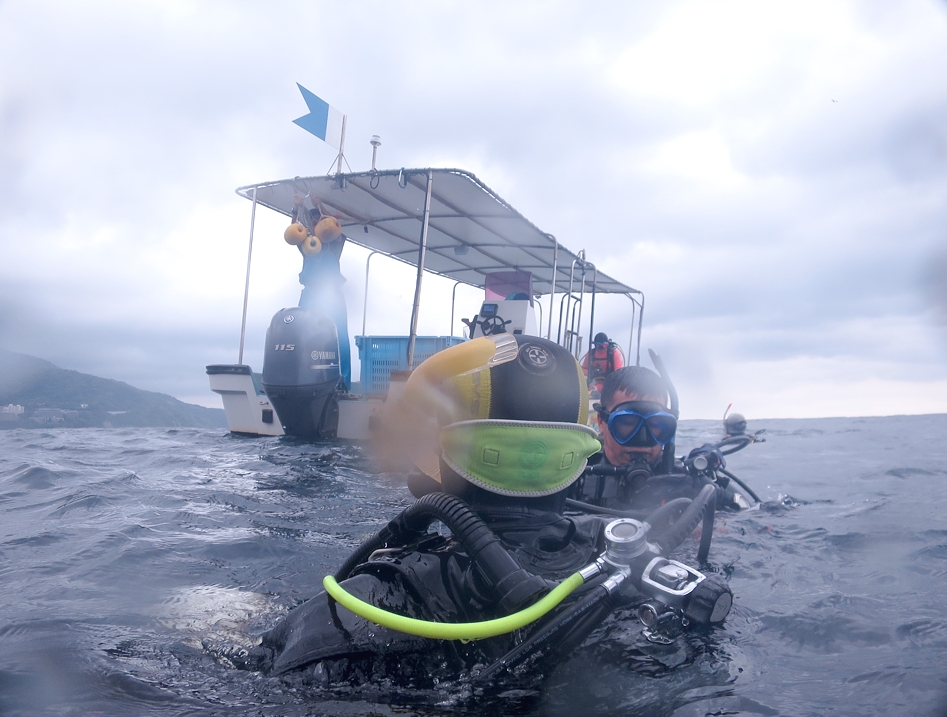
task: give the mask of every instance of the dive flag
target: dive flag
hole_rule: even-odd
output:
[[[296,83],[310,111],[310,113],[292,121],[297,125],[321,139],[334,148],[339,150],[342,127],[342,114],[320,98],[298,83]]]

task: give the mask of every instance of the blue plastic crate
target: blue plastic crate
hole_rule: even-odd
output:
[[[358,349],[361,369],[361,391],[365,394],[387,394],[391,371],[407,370],[407,351],[409,336],[356,336],[355,341]],[[466,341],[461,337],[435,336],[417,336],[415,342],[414,367],[441,350]]]

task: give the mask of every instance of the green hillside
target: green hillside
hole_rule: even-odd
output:
[[[63,418],[49,425],[73,427],[105,426],[120,427],[227,427],[223,409],[212,409],[182,402],[168,395],[137,389],[125,383],[60,368],[45,360],[0,349],[0,406],[11,404],[24,406],[25,412],[15,421],[0,421],[0,428],[35,427],[40,425],[30,417],[44,413],[43,409],[61,409],[66,412]]]

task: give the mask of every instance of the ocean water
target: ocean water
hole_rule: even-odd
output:
[[[246,644],[295,605],[313,595],[355,545],[412,501],[399,476],[377,474],[362,447],[339,443],[303,444],[287,439],[246,439],[211,430],[20,430],[0,432],[0,715],[430,715],[434,714],[625,715],[946,715],[947,700],[947,416],[751,421],[750,429],[767,428],[767,441],[730,456],[727,465],[766,501],[761,509],[719,517],[710,558],[712,570],[728,578],[736,601],[724,627],[661,646],[644,641],[639,623],[622,615],[608,621],[566,662],[549,668],[541,689],[483,695],[461,681],[416,693],[380,683],[328,689],[294,680],[238,671],[213,659],[202,644]],[[719,436],[717,421],[682,422],[678,447],[684,450]],[[687,542],[679,555],[691,564],[697,546]]]

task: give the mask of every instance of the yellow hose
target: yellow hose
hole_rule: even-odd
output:
[[[548,613],[585,581],[578,572],[565,579],[538,602],[514,614],[500,618],[484,621],[465,623],[442,623],[426,621],[395,614],[367,603],[346,592],[332,576],[326,576],[323,581],[324,588],[332,598],[355,614],[377,624],[397,631],[428,638],[450,640],[476,640],[509,633],[532,623]]]

